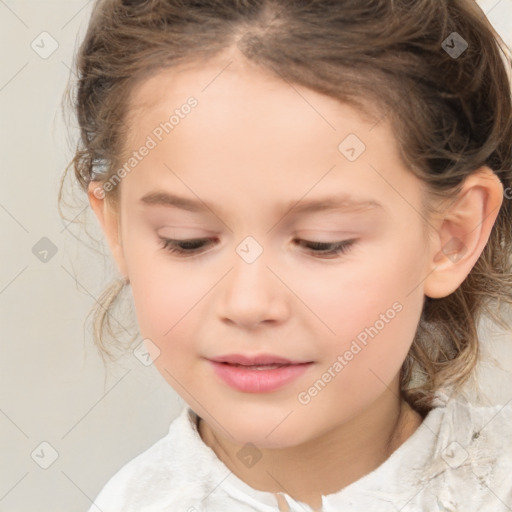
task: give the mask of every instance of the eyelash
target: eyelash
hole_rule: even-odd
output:
[[[301,240],[297,240],[310,248],[311,253],[320,258],[334,258],[339,257],[347,252],[354,244],[357,240],[354,239],[337,242],[320,242]],[[198,250],[205,246],[204,242],[207,242],[211,239],[200,239],[178,240],[169,239],[160,237],[163,249],[171,253],[179,255],[181,257],[191,256],[202,253]]]

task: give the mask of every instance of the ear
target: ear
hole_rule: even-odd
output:
[[[442,298],[454,292],[462,283],[468,275],[480,256],[489,238],[491,230],[498,215],[503,199],[503,187],[498,177],[490,168],[485,166],[468,176],[463,183],[462,189],[455,199],[442,213],[436,222],[436,231],[432,237],[432,248],[429,261],[430,268],[428,276],[424,283],[424,292],[426,296],[433,298]]]
[[[118,212],[113,206],[109,200],[105,198],[105,194],[101,182],[95,181],[90,181],[88,188],[88,194],[89,202],[97,218],[105,236],[117,266],[124,278],[128,277],[124,255],[121,240],[120,220]]]

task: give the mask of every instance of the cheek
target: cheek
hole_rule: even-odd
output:
[[[177,270],[179,266],[173,265],[171,270],[171,265],[159,264],[154,260],[151,265],[136,273],[131,285],[136,315],[142,337],[150,339],[159,349],[159,355],[153,361],[156,368],[174,389],[186,399],[190,400],[186,390],[196,390],[192,396],[201,388],[201,375],[190,381],[191,376],[196,374],[195,369],[197,364],[198,348],[194,342],[200,327],[200,319],[197,315],[201,305],[201,299],[212,285],[204,282],[204,275],[201,282],[192,274]]]
[[[301,278],[295,280],[294,289],[304,302],[319,319],[319,331],[327,341],[330,333],[332,339],[340,338],[344,340],[355,336],[360,332],[376,323],[381,326],[380,315],[386,315],[385,320],[401,317],[412,317],[409,326],[414,331],[418,308],[422,308],[423,298],[421,283],[425,276],[425,264],[420,240],[407,242],[389,238],[378,246],[374,245],[359,252],[339,264],[331,267],[318,267],[310,273],[302,273]],[[394,314],[399,307],[407,313],[400,315]]]
[[[347,400],[351,400],[350,396],[361,399],[361,395],[374,393],[377,388],[381,390],[389,385],[399,370],[410,348],[421,314],[424,299],[421,284],[425,272],[420,240],[405,242],[399,239],[389,240],[375,254],[362,256],[357,262],[340,266],[337,271],[322,281],[325,285],[318,288],[310,305],[312,310],[322,312],[321,319],[335,334],[323,330],[322,342],[324,355],[320,374],[330,368],[336,375],[336,385],[332,387],[342,391]],[[333,369],[335,362],[340,363]]]
[[[181,273],[158,272],[158,266],[154,265],[152,270],[145,273],[140,273],[131,283],[135,307],[142,336],[153,338],[159,342],[172,339],[174,334],[179,331],[182,326],[187,324],[187,316],[194,315],[193,311],[209,288],[208,283],[195,281],[193,277],[189,277]]]
[[[211,275],[206,279],[204,274],[189,271],[187,266],[175,261],[171,262],[164,251],[154,244],[145,244],[135,237],[126,237],[124,244],[127,266],[130,277],[130,283],[137,320],[142,337],[151,339],[162,351],[170,340],[174,342],[175,334],[180,332],[180,328],[187,324],[187,319],[190,315],[194,315],[194,310],[208,290],[215,282],[215,276]]]

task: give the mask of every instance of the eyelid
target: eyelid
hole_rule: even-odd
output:
[[[315,251],[311,247],[311,254],[314,254],[316,258],[325,259],[330,259],[339,258],[348,251],[357,243],[358,239],[348,239],[339,241],[329,242],[317,241],[313,241],[300,239],[297,241],[304,242],[305,245],[333,247],[332,248],[324,251],[320,250]]]
[[[171,239],[159,236],[162,248],[170,253],[175,253],[182,257],[189,257],[200,256],[206,252],[203,248],[210,246],[212,241],[211,238],[175,239]],[[300,242],[308,248],[309,244],[310,254],[317,258],[330,259],[338,258],[349,250],[359,239],[348,239],[339,241],[329,242],[300,239],[294,239],[295,242]],[[326,249],[314,250],[315,247],[326,247]],[[187,246],[187,244],[194,246],[188,249],[180,246]]]

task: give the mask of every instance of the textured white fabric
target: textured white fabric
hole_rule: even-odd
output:
[[[420,426],[386,461],[373,471],[340,491],[323,497],[323,512],[408,512],[417,511],[440,512],[512,512],[512,403],[502,406],[476,407],[462,400],[448,399],[441,396],[435,408],[429,413]],[[89,512],[240,512],[253,511],[264,512],[279,511],[277,495],[253,489],[235,476],[202,440],[197,430],[197,416],[189,407],[185,407],[180,415],[171,424],[168,434],[147,450],[126,464],[106,485],[96,499]],[[294,512],[311,512],[312,508],[283,494],[285,509]]]

